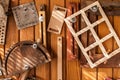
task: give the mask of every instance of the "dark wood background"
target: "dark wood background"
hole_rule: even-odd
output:
[[[57,38],[58,36],[62,36],[63,38],[63,80],[104,80],[104,78],[108,77],[119,78],[120,76],[120,68],[93,68],[95,69],[87,68],[81,68],[80,61],[78,59],[71,61],[67,61],[66,58],[66,46],[65,42],[66,34],[65,35],[67,26],[64,24],[62,31],[63,32],[59,35],[58,35],[51,33],[47,32],[47,36],[48,48],[50,52],[54,54],[54,57],[50,63],[41,65],[37,67],[35,72],[37,77],[38,76],[41,77],[41,80],[57,80],[57,45]],[[39,25],[33,26],[22,30],[18,30],[15,23],[13,15],[9,16],[7,31],[6,38],[6,44],[4,46],[0,46],[0,52],[3,57],[4,55],[4,54],[9,48],[12,44],[18,42],[18,41],[29,40],[36,41],[39,37],[39,28],[38,30]],[[61,6],[66,7],[67,3],[70,2],[76,2],[80,4],[81,2],[86,0],[11,0],[11,2],[10,2],[12,7],[25,3],[29,2],[34,1],[36,5],[37,11],[39,11],[41,3],[47,5],[47,27],[48,25],[52,10],[55,4]],[[120,29],[119,31],[120,23],[119,25],[120,17],[118,16],[110,16],[109,18],[114,26],[114,27],[119,37],[120,35]],[[108,45],[110,50],[111,50],[117,46],[115,44],[112,40],[108,42],[107,47]],[[104,30],[100,28],[100,29],[97,30],[102,34],[100,35],[104,35]],[[106,26],[103,23],[102,27]],[[112,41],[112,45],[111,43]]]

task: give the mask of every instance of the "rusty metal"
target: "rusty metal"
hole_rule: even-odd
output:
[[[0,44],[3,45],[5,44],[5,37],[6,33],[7,19],[7,15],[5,14],[8,10],[9,4],[9,0],[3,0],[5,1],[1,0],[0,1]]]
[[[17,27],[19,28],[17,29],[22,29],[28,27],[36,25],[39,21],[39,19],[35,6],[34,2],[30,2],[30,3],[23,4],[12,8],[13,13]]]

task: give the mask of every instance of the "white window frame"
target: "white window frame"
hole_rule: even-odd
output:
[[[75,13],[70,16],[68,16],[65,20],[66,23],[70,31],[77,42],[82,52],[89,64],[91,68],[93,68],[107,60],[113,56],[119,53],[120,51],[120,41],[111,24],[104,12],[101,6],[98,1],[95,2],[86,7]],[[72,23],[70,21],[71,19],[79,15],[80,15],[82,16],[84,20],[87,25],[88,26],[84,28],[77,32],[75,32],[75,31],[72,27]],[[101,14],[102,18],[93,23],[90,22],[85,12],[86,11],[89,9],[90,9],[95,6],[96,6],[98,7],[99,11]],[[90,30],[96,42],[92,44],[85,48],[84,47],[81,41],[78,36],[79,36],[87,31]],[[94,29],[94,27],[100,24],[101,23],[104,22],[106,23],[108,28],[110,32],[110,33],[101,39],[100,39]],[[87,52],[96,47],[97,46],[99,46],[104,56],[100,59],[93,63],[89,56]],[[113,51],[108,54],[108,53],[103,45],[103,41],[104,42],[109,39],[113,37],[114,38],[118,46],[118,49],[117,49]]]

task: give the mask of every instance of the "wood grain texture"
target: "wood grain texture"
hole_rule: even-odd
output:
[[[108,77],[112,77],[112,68],[106,68],[108,69],[104,68],[99,68],[98,71],[98,80],[102,80]],[[100,37],[105,35],[105,34],[109,33],[108,29],[106,28],[107,26],[103,23],[99,25],[98,28],[98,34]],[[111,39],[105,43],[104,46],[107,47],[107,51],[111,52],[112,50],[112,46],[110,45],[114,44],[110,42],[112,42],[112,39]],[[112,22],[112,17],[109,16],[108,19],[109,17],[110,22]],[[102,53],[99,51],[98,49],[98,53]],[[100,18],[100,17],[101,16],[97,17]],[[108,1],[109,1],[110,0],[108,0]],[[104,29],[104,30],[103,31],[103,29]],[[109,44],[109,45],[108,46],[108,44]]]
[[[48,64],[43,64],[38,66],[36,69],[36,76],[41,78],[43,80],[50,80],[50,63],[46,63]],[[49,5],[49,0],[35,0],[36,6],[38,12],[39,14],[40,9],[40,5],[41,5],[45,4],[46,8],[45,12],[46,11],[45,13],[47,17],[46,20],[47,21],[46,24],[47,25],[48,24],[48,20],[50,16],[48,16],[49,14],[49,10],[48,10],[50,6]],[[41,34],[39,32],[39,30],[40,24],[39,24],[35,26],[35,40],[36,42],[39,38],[40,40],[40,36]],[[46,46],[48,46],[47,43]],[[47,38],[48,40],[48,35]],[[46,27],[47,27],[48,26],[46,26]],[[47,34],[47,33],[46,32],[46,34]],[[44,40],[44,39],[43,38],[43,40]]]
[[[99,68],[98,71],[98,80],[105,80],[103,79],[110,77],[108,78],[112,78],[112,68]]]
[[[20,41],[27,40],[34,40],[34,27],[32,25],[31,27],[23,29],[20,31]],[[34,1],[32,0],[20,0],[20,4],[23,4]]]
[[[95,80],[97,76],[97,74],[96,74],[96,69],[94,68],[94,69],[91,69],[91,68],[82,68],[82,80]],[[89,43],[90,43],[91,41],[90,41],[90,34],[89,33],[85,33],[81,36],[81,39],[83,41],[83,43],[86,43],[84,44],[85,47],[88,46]],[[86,24],[83,22],[81,23],[81,28],[86,27]],[[84,4],[81,4],[81,9],[85,7]],[[84,0],[81,0],[82,3]],[[86,38],[89,37],[89,39]],[[83,55],[80,55],[83,56]],[[89,40],[89,41],[88,41]],[[82,54],[82,53],[81,53]]]
[[[14,17],[12,15],[8,17],[8,25],[7,29],[6,40],[5,51],[7,51],[11,45],[19,41],[19,37],[18,39],[19,35],[18,33],[19,33],[16,25],[14,19]],[[11,7],[17,6],[18,4],[18,0],[14,0],[16,1],[12,0],[11,3]]]
[[[20,34],[19,32],[20,36],[19,37],[20,41],[31,40],[32,41],[36,40],[34,38],[35,33],[34,35],[34,26],[30,26],[30,27],[20,30]],[[35,0],[19,0],[19,5],[21,5],[29,2],[33,2]],[[34,75],[35,73],[35,69],[32,69],[29,75]]]
[[[63,38],[63,80],[105,80],[103,79],[107,77],[111,77],[113,76],[116,80],[116,78],[120,78],[120,68],[96,68],[92,69],[88,68],[81,68],[81,66],[78,60],[75,60],[68,63],[69,62],[66,62],[66,46],[65,42],[66,34],[65,36],[66,31],[66,27],[64,23],[61,35],[57,35],[52,33],[47,32],[48,35],[47,36],[48,50],[50,50],[52,55],[53,52],[55,57],[52,60],[52,62],[46,65],[39,66],[36,70],[36,76],[41,77],[41,80],[57,80],[57,56],[56,58],[57,52],[57,38],[58,36],[62,36]],[[7,30],[6,39],[6,44],[4,48],[4,46],[0,46],[0,53],[4,58],[4,52],[14,43],[19,42],[17,41],[30,40],[37,40],[39,38],[39,34],[38,29],[39,24],[34,27],[27,28],[20,31],[18,31],[13,17],[12,14],[9,18]],[[85,0],[34,0],[35,2],[37,10],[38,11],[41,4],[46,4],[47,6],[47,23],[46,25],[48,26],[49,21],[54,4],[55,5],[59,5],[65,7],[65,5],[69,2],[75,2],[80,3],[82,1],[87,1]],[[114,19],[114,28],[117,33],[117,34],[120,38],[120,33],[119,28],[120,30],[119,20],[119,16],[115,16]],[[19,1],[20,4],[27,3],[33,1],[33,0],[11,0],[12,7],[13,6],[17,6]],[[106,30],[105,25],[104,24],[100,24],[101,28],[98,28],[100,36],[103,36],[106,32],[105,30]],[[104,44],[108,47],[107,48],[111,50],[114,44],[114,48],[117,48],[116,43],[111,43],[114,40],[111,40],[107,42],[109,44]],[[80,37],[84,40],[85,46],[87,46],[88,42],[87,38],[88,36],[88,34],[87,33]],[[113,22],[113,18],[110,17],[111,21],[112,24]],[[81,8],[84,7],[81,3]],[[82,24],[83,26],[84,28],[84,24]],[[105,29],[103,31],[104,27]],[[100,51],[97,52],[100,53]],[[81,52],[80,54],[82,54]],[[80,62],[82,62],[81,60]],[[69,69],[68,67],[69,65]]]
[[[119,37],[120,40],[120,30],[119,32],[120,25],[118,23],[120,19],[119,20],[120,17],[119,16],[115,16],[113,17],[114,23],[114,28],[116,32]],[[116,78],[120,78],[120,73],[119,75],[120,71],[120,68],[114,68],[113,71],[113,78],[118,79]],[[117,47],[116,42],[114,42],[113,50],[114,49],[118,48]],[[118,0],[112,0],[115,1],[120,1]]]
[[[55,55],[57,55],[57,37],[60,36],[53,33],[49,33],[51,34],[51,50],[52,48],[51,52]],[[51,80],[57,80],[57,74],[56,76],[57,72],[56,69],[57,71],[57,64],[56,66],[57,62],[56,64],[57,60],[56,57],[54,57],[51,62]],[[50,15],[53,9],[54,5],[58,5],[59,6],[64,7],[64,0],[52,0],[50,3]]]
[[[118,23],[120,19],[120,16],[115,16],[113,17],[114,23],[114,28],[116,32],[119,37],[120,40],[120,29],[119,31],[120,27],[120,24]],[[113,78],[117,79],[120,78],[120,73],[119,75],[120,71],[120,68],[114,68],[113,71]],[[114,42],[113,49],[116,49],[117,47],[116,42]],[[120,1],[118,0],[112,0],[115,1]],[[119,65],[120,67],[120,64],[118,64]]]
[[[75,60],[68,60],[66,59],[66,64],[67,64],[66,70],[67,70],[67,75],[66,75],[67,76],[67,80],[80,80],[81,77],[80,73],[81,74],[81,68],[80,68],[79,60],[78,59],[75,59]],[[66,8],[70,7],[71,6],[72,7],[72,5],[70,5],[70,3],[73,3],[73,4],[75,3],[75,4],[78,4],[76,5],[76,10],[74,6],[74,12],[76,11],[77,12],[78,9],[79,9],[79,6],[78,5],[80,3],[80,0],[66,0]],[[76,25],[78,25],[78,23],[79,21],[77,20],[77,23],[74,24],[74,27],[76,27]],[[70,17],[70,14],[73,14],[69,12],[68,14],[69,14]],[[76,53],[72,53],[72,54],[76,54]],[[77,77],[73,77],[73,76],[77,76]],[[80,27],[80,26],[77,26],[77,27]],[[67,32],[67,29],[66,29]],[[67,36],[66,36],[67,39]],[[77,50],[76,51],[77,52]],[[73,65],[75,65],[73,66]],[[72,11],[71,11],[72,12]],[[66,26],[67,27],[67,26]],[[68,29],[69,30],[69,29]],[[72,36],[72,35],[71,36]],[[70,37],[70,36],[69,37]],[[71,41],[71,40],[70,40]],[[73,41],[74,41],[74,40]],[[68,43],[69,44],[69,43]],[[72,44],[73,44],[73,43]],[[78,54],[78,53],[77,53]],[[68,55],[68,54],[67,54]],[[76,55],[77,56],[77,55]]]

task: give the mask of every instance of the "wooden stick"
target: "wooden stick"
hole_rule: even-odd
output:
[[[0,44],[3,45],[5,44],[5,37],[6,33],[7,19],[7,15],[5,14],[8,10],[9,4],[9,0],[3,0],[5,1],[1,1],[0,4],[0,33],[1,31],[0,38]]]
[[[57,40],[57,47],[58,45],[57,51],[58,55],[57,62],[57,72],[58,70],[57,74],[58,78],[57,76],[57,80],[63,80],[62,77],[62,37],[58,37]]]

